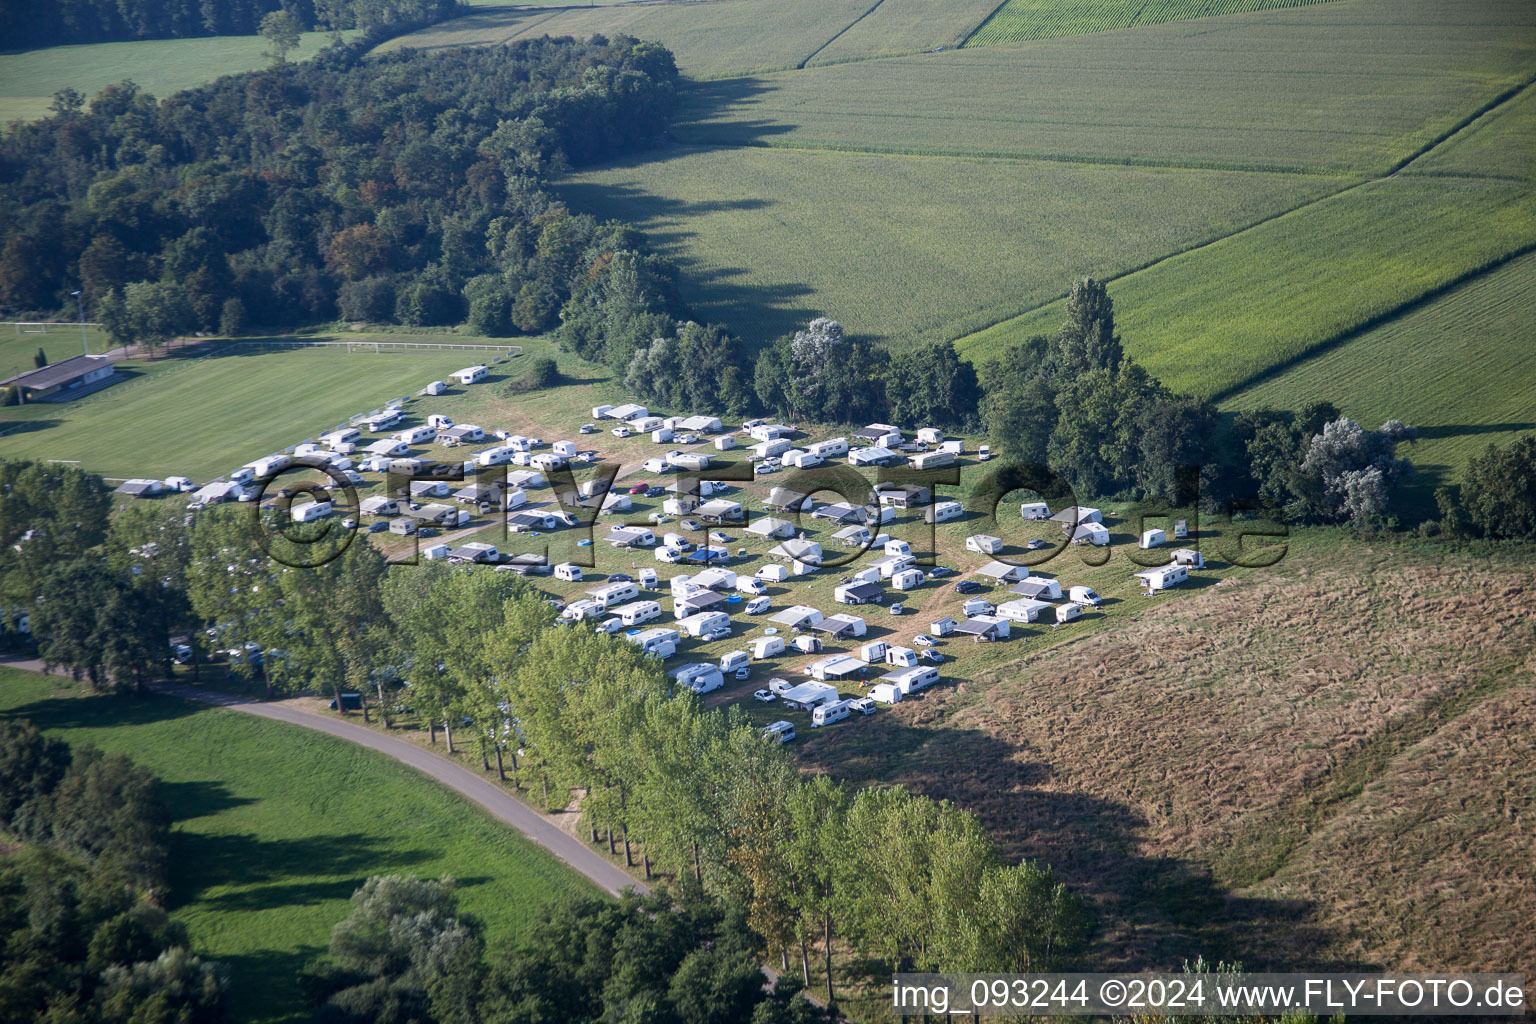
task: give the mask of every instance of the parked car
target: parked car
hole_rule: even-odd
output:
[[[1044,549],[1052,546],[1050,542],[1042,539],[1033,539],[1028,542],[1026,549],[1030,551]]]
[[[759,689],[754,692],[753,696],[755,700],[765,703],[770,703],[777,700],[777,695],[765,689]]]
[[[389,523],[384,520],[376,520],[371,523],[369,527],[369,532],[373,533],[383,532],[389,529]]]
[[[936,650],[932,649],[928,649],[921,652],[921,658],[935,664],[940,664],[944,662],[945,656]]]
[[[350,517],[342,519],[341,524],[342,528],[349,530],[355,529],[357,525],[356,520]]]
[[[691,433],[685,433],[674,437],[674,442],[682,444],[695,444],[698,440],[698,435]]]
[[[648,489],[648,485],[644,484],[637,484],[629,488],[628,493],[631,495],[641,495],[647,493]]]
[[[645,492],[645,497],[659,497],[666,494],[666,488],[655,484],[648,486]]]
[[[778,465],[771,465],[764,463],[760,463],[755,469],[755,474],[762,475],[772,474],[779,471]]]
[[[961,594],[967,594],[978,593],[982,589],[979,583],[972,580],[960,580],[954,584],[954,592]]]
[[[904,605],[899,602],[892,604],[889,609],[889,614],[893,616],[901,616],[904,612]]]
[[[706,642],[711,642],[729,638],[732,632],[729,628],[720,628],[707,632],[700,637]]]
[[[592,434],[597,432],[597,428],[594,424],[588,423],[582,425],[579,429],[579,434]]]
[[[664,513],[659,511],[650,513],[648,517],[648,522],[655,525],[663,524],[670,521],[670,517]]]
[[[738,680],[744,680],[748,678],[750,674],[750,670],[749,667],[744,666],[736,670],[735,677]]]
[[[719,531],[712,531],[709,535],[709,540],[711,543],[727,545],[733,543],[732,538]]]
[[[697,531],[702,529],[701,525],[696,521],[690,518],[681,520],[679,524],[681,529],[689,531]]]
[[[634,577],[628,574],[622,573],[615,573],[608,576],[608,582],[612,583],[623,582],[634,582]]]
[[[602,634],[613,634],[619,632],[623,627],[622,621],[618,617],[613,617],[605,620],[596,627],[596,632]]]
[[[931,635],[921,633],[916,635],[913,639],[914,644],[924,647],[931,647],[936,644],[936,640]]]
[[[942,566],[938,566],[928,571],[927,578],[932,579],[937,579],[946,577],[957,572],[953,568]]]

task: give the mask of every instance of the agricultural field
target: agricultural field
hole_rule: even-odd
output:
[[[1224,403],[1228,408],[1296,408],[1325,397],[1358,421],[1372,427],[1391,417],[1420,427],[1420,441],[1402,451],[1415,463],[1415,479],[1404,483],[1404,505],[1426,514],[1434,514],[1433,490],[1455,481],[1462,466],[1490,443],[1507,445],[1523,432],[1536,431],[1536,346],[1531,345],[1530,316],[1536,305],[1536,254],[1528,254],[1493,270],[1404,315],[1358,335],[1232,396]]]
[[[1172,388],[1219,397],[1248,385],[1351,331],[1363,328],[1407,304],[1536,243],[1536,194],[1506,182],[1401,176],[1369,183],[1114,281],[1111,289],[1127,350]],[[959,347],[969,359],[984,359],[1011,343],[1052,330],[1062,317],[1061,303],[1055,303],[961,340]]]
[[[997,7],[996,0],[951,0],[940,5],[926,0],[880,0],[868,13],[831,40],[807,62],[809,66],[955,48]]]
[[[483,920],[492,942],[512,939],[551,901],[592,891],[584,879],[466,801],[387,757],[332,737],[235,712],[160,697],[141,701],[52,690],[52,679],[0,667],[0,716],[31,718],[39,727],[72,743],[91,742],[110,753],[123,753],[160,776],[172,817],[172,914],[188,928],[195,953],[227,963],[233,976],[233,1020],[255,1024],[298,1024],[309,1019],[296,975],[311,957],[325,949],[332,926],[347,914],[349,896],[369,875],[395,872],[434,878],[449,874],[460,880],[463,908]]]
[[[1247,967],[1326,963],[1402,965],[1406,969],[1491,969],[1532,960],[1532,935],[1518,925],[1536,910],[1524,878],[1530,831],[1516,810],[1536,780],[1521,723],[1528,718],[1536,609],[1529,552],[1494,559],[1371,545],[1311,531],[1291,538],[1284,561],[1127,614],[1115,605],[1116,630],[1050,646],[1003,644],[1009,658],[844,732],[812,736],[801,751],[808,764],[862,782],[899,782],[976,811],[1013,856],[1039,857],[1096,900],[1101,928],[1094,963],[1174,963],[1197,952],[1243,959]]]
[[[1309,176],[769,149],[748,147],[673,151],[665,161],[642,160],[572,176],[559,190],[571,207],[635,223],[683,269],[680,287],[697,320],[723,322],[752,345],[768,341],[821,314],[837,318],[852,332],[902,343],[945,338],[1049,300],[1067,289],[1075,276],[1120,273],[1175,251],[1216,239],[1273,213],[1317,198],[1336,187],[1332,180]]]
[[[78,461],[83,468],[111,477],[187,475],[201,484],[252,459],[295,443],[393,399],[414,393],[429,381],[493,354],[486,351],[424,350],[420,353],[267,349],[241,345],[224,355],[119,367],[136,378],[75,402],[0,409],[0,419],[17,421],[17,426],[0,438],[0,448],[9,457]],[[361,335],[338,340],[366,342],[373,336]],[[146,446],[145,438],[155,438],[160,443]]]
[[[47,116],[54,93],[70,87],[89,98],[109,85],[131,79],[143,91],[162,99],[177,91],[194,87],[228,74],[266,67],[265,42],[260,36],[221,36],[183,39],[143,40],[54,47],[0,55],[0,124]],[[300,46],[288,56],[290,60],[304,60],[315,55],[328,43],[332,33],[313,32],[302,35]]]
[[[984,46],[1101,32],[1230,14],[1299,7],[1330,0],[1151,0],[1072,0],[1064,3],[1057,0],[1007,0],[964,43],[968,46]]]
[[[1404,173],[1414,175],[1438,175],[1506,178],[1528,183],[1536,178],[1536,161],[1530,157],[1536,150],[1536,89],[1528,86],[1520,94],[1476,121],[1464,131],[1406,167]]]
[[[705,3],[619,4],[593,8],[569,8],[551,12],[478,12],[388,41],[380,49],[498,43],[517,38],[623,33],[663,43],[674,53],[680,70],[695,78],[714,78],[797,67],[869,9],[868,0],[828,0],[812,4],[801,0],[713,0]]]
[[[1219,19],[1193,39],[1185,26],[1169,25],[1077,38],[859,62],[701,85],[684,91],[685,118],[673,134],[688,144],[842,149],[1324,173],[1360,178],[1386,173],[1530,77],[1536,14],[1528,5],[1489,1],[1469,11],[1420,0],[1348,0],[1289,11],[1283,29],[1265,24],[1261,15]],[[1338,68],[1358,65],[1369,56],[1366,73],[1340,74]]]

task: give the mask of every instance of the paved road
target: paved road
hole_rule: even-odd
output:
[[[409,766],[476,803],[606,891],[616,895],[626,887],[648,893],[647,887],[484,777],[406,741],[373,730],[353,723],[283,705],[267,704],[240,697],[167,682],[153,687],[155,692],[232,709],[332,735],[385,754]]]

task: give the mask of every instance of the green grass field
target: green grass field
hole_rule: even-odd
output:
[[[702,85],[684,92],[685,118],[673,134],[688,144],[773,146],[1315,172],[1365,177],[1386,172],[1531,75],[1536,8],[1496,2],[1451,10],[1427,0],[1358,0],[1220,19],[1195,36],[1180,23],[1094,36],[858,62]]]
[[[1407,505],[1426,514],[1434,514],[1433,489],[1455,479],[1457,470],[1491,442],[1503,445],[1536,426],[1536,346],[1531,345],[1531,311],[1536,308],[1536,253],[1508,263],[1395,320],[1368,331],[1233,396],[1225,405],[1239,410],[1261,406],[1295,408],[1319,398],[1331,399],[1347,414],[1372,427],[1392,416],[1423,428],[1420,442],[1402,450],[1415,463],[1416,478],[1404,485]]]
[[[682,290],[698,318],[723,322],[752,343],[767,341],[822,313],[839,319],[852,331],[902,342],[947,337],[963,324],[983,325],[1062,293],[1075,275],[1119,273],[1172,251],[1224,235],[1273,212],[1318,197],[1336,185],[1319,177],[749,148],[699,150],[578,175],[560,188],[572,207],[634,222],[683,267]]]
[[[1536,241],[1536,195],[1506,182],[1398,177],[1365,185],[1118,280],[1110,287],[1127,350],[1173,388],[1211,396],[1238,388],[1305,353]],[[1061,302],[963,339],[959,344],[966,357],[980,360],[1032,335],[1052,331],[1062,320]]]
[[[809,66],[957,47],[996,7],[996,0],[946,0],[942,4],[930,0],[881,0],[869,13],[826,44],[809,62]]]
[[[1528,87],[1520,95],[1476,121],[1464,131],[1403,169],[1405,174],[1489,177],[1502,177],[1524,182],[1536,181],[1536,109],[1536,88]]]
[[[226,36],[218,37],[120,42],[54,47],[0,55],[0,123],[46,116],[54,93],[70,86],[89,98],[110,84],[131,80],[159,99],[176,91],[191,88],[227,74],[257,69],[269,63],[262,53],[267,44],[258,36]],[[290,60],[304,60],[318,52],[330,38],[329,32],[304,33],[300,46],[288,56]]]
[[[356,414],[367,412],[468,364],[486,360],[486,351],[424,350],[422,354],[354,352],[323,350],[274,351],[242,347],[233,354],[127,370],[142,376],[76,402],[0,410],[0,419],[22,420],[21,428],[0,437],[0,448],[7,456],[78,461],[83,468],[111,477],[186,475],[201,483],[253,459],[309,438]],[[339,339],[362,341],[373,336]]]
[[[110,752],[126,754],[164,780],[163,793],[175,820],[172,842],[172,914],[187,926],[196,952],[227,963],[233,975],[235,1020],[297,1023],[307,1020],[295,974],[309,958],[325,949],[331,927],[346,915],[349,896],[371,873],[403,873],[423,877],[453,876],[461,880],[463,908],[481,918],[493,943],[516,937],[542,905],[590,888],[555,859],[468,803],[385,756],[300,728],[168,698],[126,699],[51,692],[51,681],[35,674],[0,668],[0,715],[27,718],[71,743],[91,742]]]
[[[675,3],[648,5],[617,5],[550,12],[478,12],[388,41],[380,49],[499,43],[513,38],[624,33],[661,42],[673,51],[680,70],[693,77],[710,78],[796,67],[868,10],[871,0],[826,0],[812,4],[803,0],[713,0],[707,3]]]
[[[982,46],[1093,33],[1235,13],[1247,13],[1266,9],[1299,7],[1330,0],[1150,0],[1007,0],[966,42],[966,46]]]
[[[0,379],[33,369],[35,353],[42,348],[50,364],[81,354],[88,348],[91,353],[100,354],[112,348],[112,343],[103,330],[93,326],[86,326],[84,343],[79,325],[50,325],[45,333],[41,333],[41,329],[25,328],[19,331],[13,324],[0,323]]]

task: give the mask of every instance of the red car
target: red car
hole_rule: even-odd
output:
[[[631,495],[635,495],[644,494],[648,489],[648,485],[644,484],[638,484],[629,488],[628,493]]]

